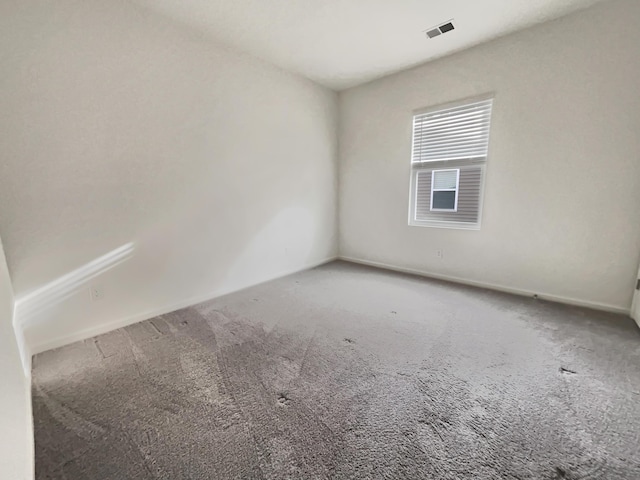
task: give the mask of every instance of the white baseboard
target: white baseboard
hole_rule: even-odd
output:
[[[130,325],[178,310],[202,303],[229,294],[234,293],[274,280],[306,270],[311,269],[336,260],[338,256],[331,256],[320,261],[311,263],[294,270],[280,273],[268,279],[241,288],[235,289],[221,290],[187,299],[173,304],[112,321],[63,335],[39,344],[26,346],[29,352],[33,355],[64,346],[72,343],[90,338]]]
[[[630,310],[625,308],[607,304],[577,299],[540,292],[533,292],[517,288],[462,278],[453,276],[445,275],[414,269],[399,267],[385,263],[372,261],[353,257],[339,255],[337,259],[345,261],[403,273],[452,282],[477,287],[503,292],[526,297],[531,297],[535,294],[537,298],[553,302],[576,306],[584,307],[596,310],[621,314],[630,315]]]
[[[630,315],[630,310],[612,305],[550,294],[525,290],[506,286],[408,268],[347,256],[331,256],[320,261],[308,264],[298,269],[281,273],[266,280],[237,289],[222,290],[194,297],[150,311],[144,312],[78,331],[63,335],[35,345],[20,345],[24,363],[25,373],[30,374],[30,356],[46,351],[112,331],[126,326],[204,302],[232,293],[238,292],[248,288],[328,263],[337,259],[345,261],[398,272],[405,273],[477,287],[528,297],[532,297],[534,293],[541,299],[559,303],[626,315]]]

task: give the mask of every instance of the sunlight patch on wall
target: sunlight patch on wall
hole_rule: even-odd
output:
[[[40,314],[75,294],[86,286],[87,282],[131,258],[134,250],[134,243],[128,243],[97,258],[75,270],[64,275],[46,284],[27,294],[16,299],[14,321],[23,328],[28,325],[34,323],[34,319]]]

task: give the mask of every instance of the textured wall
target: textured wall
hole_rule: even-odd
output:
[[[340,93],[340,255],[435,274],[604,307],[629,311],[640,252],[640,99],[637,82],[640,77],[640,31],[637,27],[640,2],[628,1],[605,2],[580,13],[500,39],[453,56]],[[407,226],[409,192],[412,110],[487,93],[495,92],[494,110],[481,231],[467,231]],[[438,258],[436,250],[443,250],[443,258]]]
[[[106,328],[110,322],[136,318],[168,308],[243,287],[316,264],[336,254],[336,94],[313,83],[199,37],[190,30],[125,1],[106,2],[50,2],[3,2],[0,18],[0,68],[0,132],[0,227],[17,298],[27,327],[27,340],[36,350]],[[89,293],[91,284],[100,287],[102,298],[92,303]]]

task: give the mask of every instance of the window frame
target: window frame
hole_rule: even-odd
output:
[[[486,181],[486,167],[490,157],[491,133],[489,137],[486,156],[449,160],[437,160],[425,162],[419,164],[413,162],[415,146],[413,128],[416,116],[464,106],[485,101],[492,100],[492,105],[489,126],[490,133],[494,121],[493,112],[496,96],[495,92],[490,92],[479,96],[469,97],[456,101],[431,106],[413,110],[411,116],[412,133],[411,137],[410,180],[408,218],[408,227],[424,227],[469,230],[480,230],[483,218]],[[441,220],[433,219],[425,220],[417,218],[418,180],[420,174],[431,172],[433,182],[433,172],[437,170],[451,170],[456,169],[461,170],[470,167],[480,168],[481,179],[479,189],[477,221],[472,223],[449,220]],[[459,173],[457,182],[456,205],[456,212],[458,206],[457,202],[460,194]],[[450,210],[429,210],[434,212],[455,213]],[[432,189],[430,203],[434,194]]]

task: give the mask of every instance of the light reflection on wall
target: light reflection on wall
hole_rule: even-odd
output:
[[[46,284],[27,294],[16,299],[15,308],[15,321],[23,328],[28,325],[35,322],[36,317],[48,309],[70,297],[85,287],[89,281],[132,257],[134,249],[134,243],[128,243],[97,258],[75,270],[64,275]]]

